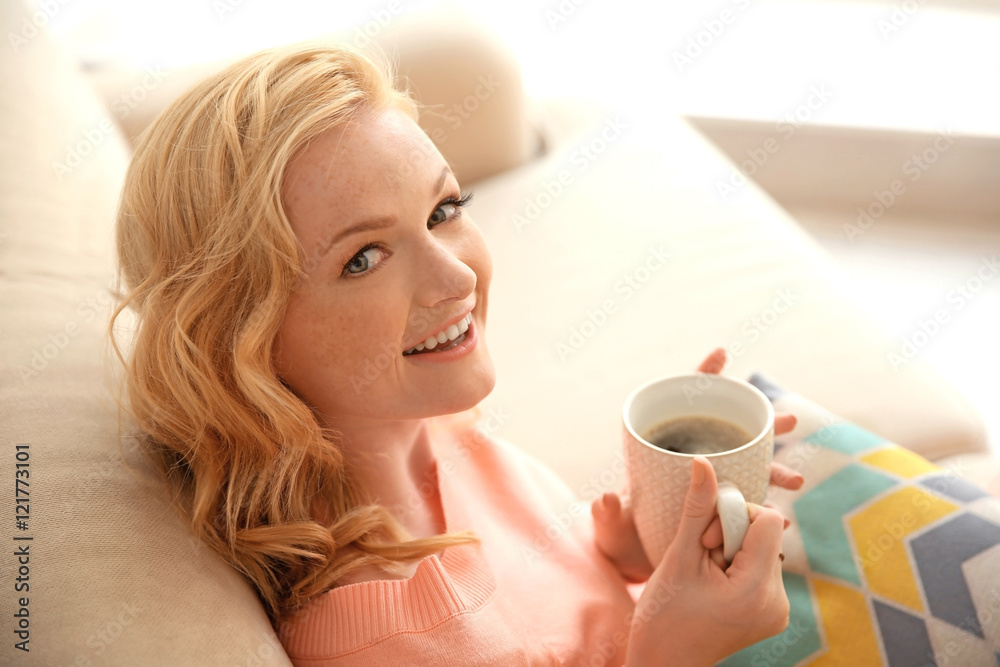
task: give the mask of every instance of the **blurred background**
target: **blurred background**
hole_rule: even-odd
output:
[[[971,399],[987,419],[994,449],[1000,453],[1000,264],[1000,0],[953,2],[919,0],[815,2],[728,0],[693,3],[659,3],[613,0],[456,0],[451,5],[486,24],[520,61],[526,90],[536,100],[552,96],[589,98],[622,108],[684,116],[731,158],[734,167],[704,187],[722,200],[740,197],[742,178],[753,178],[836,258],[846,290]],[[140,3],[123,0],[35,0],[40,15],[86,69],[93,72],[122,67],[163,70],[234,57],[262,48],[344,29],[356,43],[379,33],[387,24],[441,2],[414,0],[281,0],[175,0],[169,3]]]

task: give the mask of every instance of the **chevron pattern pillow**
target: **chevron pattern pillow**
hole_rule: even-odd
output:
[[[776,442],[775,459],[801,472],[807,480],[801,491],[772,490],[769,500],[793,522],[784,537],[784,582],[791,604],[790,625],[784,633],[746,649],[720,663],[729,666],[821,665],[914,667],[964,665],[1000,666],[1000,500],[954,474],[895,444],[843,420],[798,395],[781,390],[757,375],[750,380],[769,395],[777,411],[791,412],[800,419],[795,431]]]

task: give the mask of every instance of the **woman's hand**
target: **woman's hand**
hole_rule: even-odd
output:
[[[751,505],[751,523],[743,546],[727,569],[720,565],[713,553],[722,542],[709,539],[709,528],[717,518],[716,504],[717,482],[712,465],[700,455],[692,462],[692,476],[677,534],[647,583],[637,604],[631,625],[627,659],[627,665],[710,665],[739,650],[780,632],[788,625],[789,604],[782,582],[780,553],[784,518],[775,510]]]
[[[802,487],[804,480],[803,476],[795,470],[776,462],[771,463],[770,484],[790,490],[797,490]],[[718,348],[709,354],[698,368],[699,373],[721,374],[727,361],[725,349]],[[794,415],[786,413],[776,413],[774,423],[775,436],[783,435],[792,431],[797,423],[797,419]]]
[[[606,493],[601,497],[594,500],[592,506],[595,529],[595,541],[598,547],[617,567],[625,579],[630,582],[645,582],[654,570],[644,552],[635,527],[631,506],[614,493]],[[803,485],[804,479],[801,474],[779,463],[771,462],[770,484],[790,490],[797,490]],[[698,372],[720,374],[726,363],[725,349],[719,348],[710,353],[698,368]],[[782,435],[794,429],[797,421],[792,414],[777,414],[775,418],[775,435]],[[716,519],[705,534],[713,541],[717,534],[721,541],[721,523]]]

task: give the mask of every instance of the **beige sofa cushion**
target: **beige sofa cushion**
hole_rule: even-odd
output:
[[[682,121],[651,110],[593,112],[593,104],[549,104],[552,152],[542,160],[478,186],[470,213],[484,230],[495,261],[488,340],[498,371],[498,385],[487,401],[496,433],[539,456],[562,474],[585,499],[625,483],[620,457],[620,407],[632,387],[659,375],[691,371],[718,345],[731,350],[730,374],[743,377],[756,370],[851,421],[931,458],[986,449],[983,424],[968,403],[918,358],[895,370],[886,355],[897,350],[900,341],[878,326],[837,287],[842,283],[829,257],[779,206],[751,182],[736,204],[723,204],[714,194],[715,179],[729,171],[724,156]]]
[[[31,35],[15,48],[0,48],[0,374],[0,486],[8,500],[0,613],[2,634],[0,665],[156,665],[289,664],[252,589],[243,579],[191,536],[169,505],[166,493],[127,439],[120,453],[115,410],[105,371],[102,341],[109,311],[113,214],[128,157],[123,139],[89,88],[42,34],[25,29],[31,20],[18,3],[0,3],[0,34]],[[28,478],[22,479],[20,497],[28,499],[27,531],[16,529],[14,515],[16,444],[26,445]],[[28,546],[26,589],[15,593],[10,576],[16,547]],[[14,648],[15,613],[27,613],[28,653]]]

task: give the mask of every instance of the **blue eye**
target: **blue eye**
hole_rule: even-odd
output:
[[[386,253],[384,249],[377,244],[368,244],[357,253],[344,267],[343,274],[357,275],[362,274],[378,266],[386,258]]]
[[[462,207],[466,206],[471,200],[473,195],[470,193],[460,198],[450,197],[441,202],[438,206],[432,213],[427,223],[428,229],[460,215]]]

